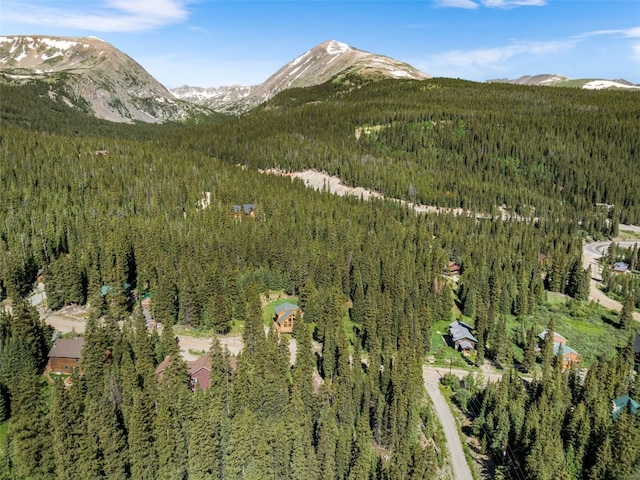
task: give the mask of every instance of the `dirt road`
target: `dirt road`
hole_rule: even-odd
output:
[[[454,417],[446,401],[439,388],[439,383],[440,375],[437,368],[423,366],[423,379],[425,387],[433,403],[436,415],[443,428],[447,447],[452,465],[455,480],[473,480],[472,474],[465,457],[461,439],[459,435]],[[449,369],[442,369],[446,372]]]
[[[638,243],[633,241],[618,241],[614,242],[596,242],[584,245],[583,250],[583,266],[585,269],[591,266],[592,276],[590,283],[590,290],[589,299],[594,301],[607,308],[616,311],[621,311],[622,307],[621,303],[609,297],[597,287],[602,284],[601,267],[598,261],[606,252],[611,243],[615,243],[620,246],[625,248],[629,248]],[[622,229],[640,232],[640,227],[624,225],[620,225],[620,229]],[[640,323],[640,312],[633,312],[633,318]]]

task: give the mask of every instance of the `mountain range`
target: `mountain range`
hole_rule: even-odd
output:
[[[315,86],[331,80],[347,82],[353,76],[372,80],[383,79],[401,79],[424,80],[432,77],[410,65],[385,56],[373,54],[334,40],[327,41],[307,51],[282,67],[264,82],[253,86],[228,86],[213,88],[186,85],[169,90],[152,77],[140,64],[113,46],[95,37],[53,37],[32,35],[0,37],[0,81],[16,84],[42,80],[49,85],[49,96],[97,117],[116,122],[134,122],[161,123],[171,121],[182,121],[217,112],[236,115],[246,113],[286,89]],[[546,74],[521,77],[513,80],[501,79],[489,81],[529,85],[569,86],[594,89],[609,88],[636,89],[640,87],[623,80],[572,80],[561,75]]]
[[[214,88],[205,88],[185,86],[170,90],[176,97],[209,107],[217,111],[229,113],[243,113],[266,101],[284,89],[308,87],[321,84],[337,77],[352,74],[369,78],[389,78],[423,80],[431,77],[408,64],[387,57],[363,51],[334,40],[329,40],[305,52],[281,68],[264,82],[258,85],[249,87],[237,86]]]

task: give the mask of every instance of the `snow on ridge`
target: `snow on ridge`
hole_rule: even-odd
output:
[[[290,65],[296,65],[306,56],[311,52],[309,51],[308,51],[296,58],[292,61],[291,60]]]
[[[336,41],[330,41],[327,46],[326,49],[327,53],[331,55],[335,55],[337,54],[344,53],[350,50],[351,48],[350,46],[344,43]]]
[[[63,54],[61,51],[57,51],[51,54],[44,53],[42,56],[42,60],[45,61],[59,56],[63,56]]]
[[[0,36],[0,43],[6,43],[14,41],[14,38],[12,37]]]
[[[597,90],[604,89],[613,87],[617,88],[640,89],[640,87],[627,85],[620,83],[612,81],[604,80],[594,80],[583,85],[582,89]]]
[[[403,77],[412,77],[414,76],[410,73],[404,70],[392,70],[391,69],[390,74],[396,78]]]
[[[73,41],[63,40],[57,40],[49,38],[42,38],[41,42],[51,47],[58,48],[62,50],[65,50],[77,45],[77,42]]]

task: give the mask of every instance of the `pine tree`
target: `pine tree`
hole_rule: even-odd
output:
[[[620,318],[619,324],[621,329],[629,329],[633,323],[633,313],[635,309],[635,302],[632,295],[629,294],[625,297],[620,314],[619,318]]]
[[[243,339],[245,347],[249,353],[255,352],[260,342],[264,340],[263,320],[259,294],[256,284],[252,284],[247,288],[246,297],[246,309],[245,324],[243,332]]]
[[[158,460],[154,448],[153,426],[154,418],[153,411],[150,405],[151,401],[144,392],[134,392],[133,404],[128,423],[128,440],[130,459],[130,472],[132,478],[144,480],[153,480],[157,478],[158,472]]]
[[[54,456],[51,448],[52,440],[50,420],[48,413],[48,404],[42,384],[44,380],[28,370],[24,370],[18,377],[17,383],[13,391],[11,428],[10,428],[13,469],[17,478],[49,479],[55,477],[55,465]]]

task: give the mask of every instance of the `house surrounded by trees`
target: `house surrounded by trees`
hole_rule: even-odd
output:
[[[56,373],[66,373],[70,374],[74,368],[80,368],[80,363],[82,350],[84,346],[85,340],[82,336],[69,339],[61,338],[56,339],[48,354],[48,362],[47,366],[50,371]]]
[[[463,355],[468,355],[475,349],[478,342],[477,338],[472,333],[472,327],[463,322],[457,320],[450,324],[450,334],[453,344],[456,349],[461,351]]]
[[[275,328],[278,333],[292,333],[295,319],[299,311],[301,318],[303,314],[298,306],[290,303],[284,303],[275,307],[275,315],[274,324]]]

